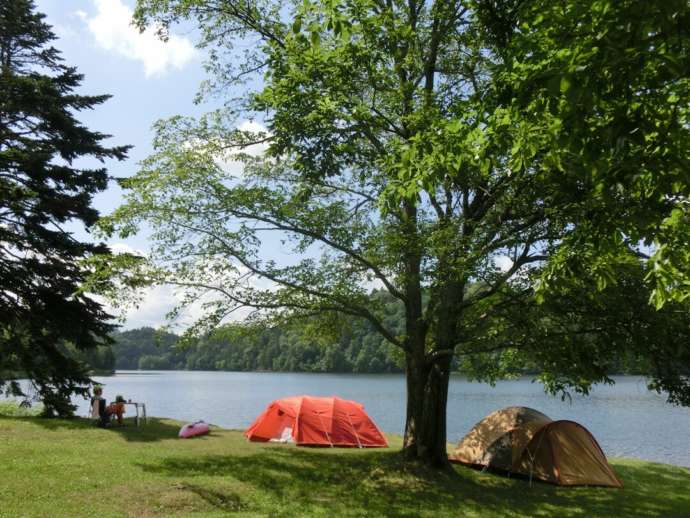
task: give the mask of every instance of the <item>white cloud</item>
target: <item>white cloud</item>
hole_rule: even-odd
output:
[[[152,327],[157,328],[166,324],[166,315],[177,304],[177,300],[174,295],[174,290],[169,286],[156,286],[148,290],[136,308],[130,308],[126,313],[124,317],[124,329],[130,329],[144,327]]]
[[[143,257],[147,255],[144,251],[136,249],[124,243],[113,243],[109,245],[109,246],[113,254],[116,255],[126,253]]]
[[[238,129],[242,131],[258,134],[262,133],[271,135],[266,127],[262,124],[252,120],[246,120],[239,124]],[[253,156],[258,156],[264,153],[268,148],[267,142],[253,145],[247,147],[243,152]]]
[[[144,289],[138,304],[134,307],[128,306],[121,308],[115,307],[102,297],[93,295],[94,299],[104,304],[106,312],[116,316],[121,322],[124,330],[145,327],[158,328],[172,323],[167,319],[168,313],[181,303],[183,297],[180,290],[170,285],[158,285]],[[196,303],[184,309],[173,323],[173,327],[183,330],[204,315],[200,304]]]
[[[249,146],[241,150],[234,149],[224,154],[224,156],[219,157],[216,161],[220,168],[232,176],[241,176],[244,169],[244,164],[240,161],[233,159],[233,155],[239,152],[256,157],[261,156],[268,148],[268,143],[262,143]],[[261,133],[270,134],[267,128],[263,125],[255,121],[245,120],[238,125],[236,129],[257,134]]]
[[[184,294],[182,289],[169,285],[157,285],[146,290],[137,307],[127,309],[122,316],[123,324],[123,329],[133,329],[143,327],[151,327],[158,328],[172,323],[172,329],[176,332],[183,331],[205,316],[207,312],[202,305],[213,300],[213,295],[207,295],[189,305],[184,307],[172,322],[166,318],[168,313],[181,304],[184,299]],[[251,308],[243,308],[230,314],[223,322],[238,321],[244,320],[251,311]],[[106,302],[106,310],[114,314],[120,313]]]
[[[205,294],[190,304],[186,304],[185,288],[166,284],[162,284],[141,289],[136,297],[129,300],[126,295],[122,300],[109,300],[99,295],[91,295],[94,299],[103,304],[106,311],[117,318],[122,324],[124,329],[131,329],[143,327],[151,327],[158,328],[169,324],[175,332],[183,331],[196,322],[206,316],[208,309],[204,307],[205,303],[213,302],[219,295],[210,292]],[[242,284],[260,289],[269,289],[267,282],[246,275],[248,270],[240,265],[225,281],[231,283],[236,279],[242,279]],[[108,244],[114,254],[128,253],[144,257],[148,254],[125,243],[118,242]],[[250,312],[250,308],[242,308],[227,316],[224,322],[244,320]],[[223,284],[223,277],[214,278],[210,273],[208,278],[203,281],[212,284]],[[175,308],[181,309],[175,319],[170,321],[167,315]],[[133,305],[135,298],[137,302]]]
[[[494,265],[500,270],[504,272],[508,271],[513,265],[513,261],[507,256],[503,255],[499,255],[493,258]]]
[[[171,68],[181,69],[195,57],[196,51],[189,38],[171,34],[168,41],[164,42],[157,37],[151,29],[141,34],[131,23],[133,11],[120,0],[92,0],[97,12],[91,17],[83,11],[77,11],[73,14],[83,20],[99,46],[104,49],[115,53],[128,59],[140,61],[144,66],[145,75],[149,77],[163,74]]]
[[[219,140],[208,142],[198,139],[192,139],[184,143],[185,149],[204,151],[210,149],[215,162],[218,167],[229,175],[235,177],[239,177],[243,175],[244,167],[244,163],[236,159],[238,153],[244,154],[255,157],[261,156],[269,147],[268,143],[261,143],[250,145],[242,149],[234,147],[229,149],[223,149],[223,142]],[[235,127],[239,130],[256,134],[263,134],[270,135],[270,133],[264,125],[255,121],[245,120]]]

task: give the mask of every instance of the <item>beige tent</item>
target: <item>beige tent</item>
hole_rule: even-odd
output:
[[[560,485],[588,485],[622,487],[622,484],[609,464],[602,450],[590,432],[576,422],[563,420],[555,421],[538,411],[525,407],[509,407],[494,412],[475,425],[448,457],[451,461],[524,475]]]

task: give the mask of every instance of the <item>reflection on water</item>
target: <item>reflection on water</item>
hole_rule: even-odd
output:
[[[189,421],[202,419],[224,427],[245,429],[272,399],[295,395],[336,396],[360,401],[383,431],[402,434],[405,414],[405,383],[402,375],[363,375],[162,371],[119,371],[116,376],[95,378],[105,386],[104,395],[109,401],[119,394],[129,399],[145,402],[149,415],[164,416]],[[585,425],[596,437],[607,455],[614,457],[629,457],[690,466],[690,409],[675,407],[666,403],[663,396],[647,391],[643,378],[631,377],[616,377],[616,385],[596,387],[589,397],[573,396],[572,401],[546,395],[540,384],[524,379],[500,382],[493,388],[485,384],[471,383],[458,376],[451,379],[448,408],[448,440],[455,443],[478,421],[494,410],[507,406],[518,405],[532,407],[555,419],[570,419]],[[85,416],[88,404],[80,400],[80,412]]]

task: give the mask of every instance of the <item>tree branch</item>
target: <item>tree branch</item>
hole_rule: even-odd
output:
[[[229,212],[235,216],[243,219],[258,220],[275,226],[282,230],[292,232],[312,238],[321,242],[336,250],[341,252],[354,259],[366,268],[372,271],[376,277],[380,280],[391,294],[403,302],[407,301],[405,295],[392,284],[379,267],[367,260],[361,255],[355,251],[330,239],[323,235],[311,230],[295,226],[267,216],[243,212],[236,209],[230,209]]]
[[[179,222],[172,221],[171,224],[196,232],[201,233],[219,242],[230,256],[238,260],[245,268],[254,273],[277,284],[317,298],[330,301],[342,307],[342,311],[366,319],[392,344],[404,349],[404,344],[389,330],[383,324],[369,309],[350,300],[300,284],[290,281],[257,266],[246,258],[245,254],[231,246],[225,239],[215,233],[208,230]]]

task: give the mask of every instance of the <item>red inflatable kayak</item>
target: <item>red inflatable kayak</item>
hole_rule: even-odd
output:
[[[179,435],[180,438],[188,438],[201,435],[208,434],[209,432],[209,425],[203,421],[198,421],[198,422],[187,424],[183,426],[180,430]]]

